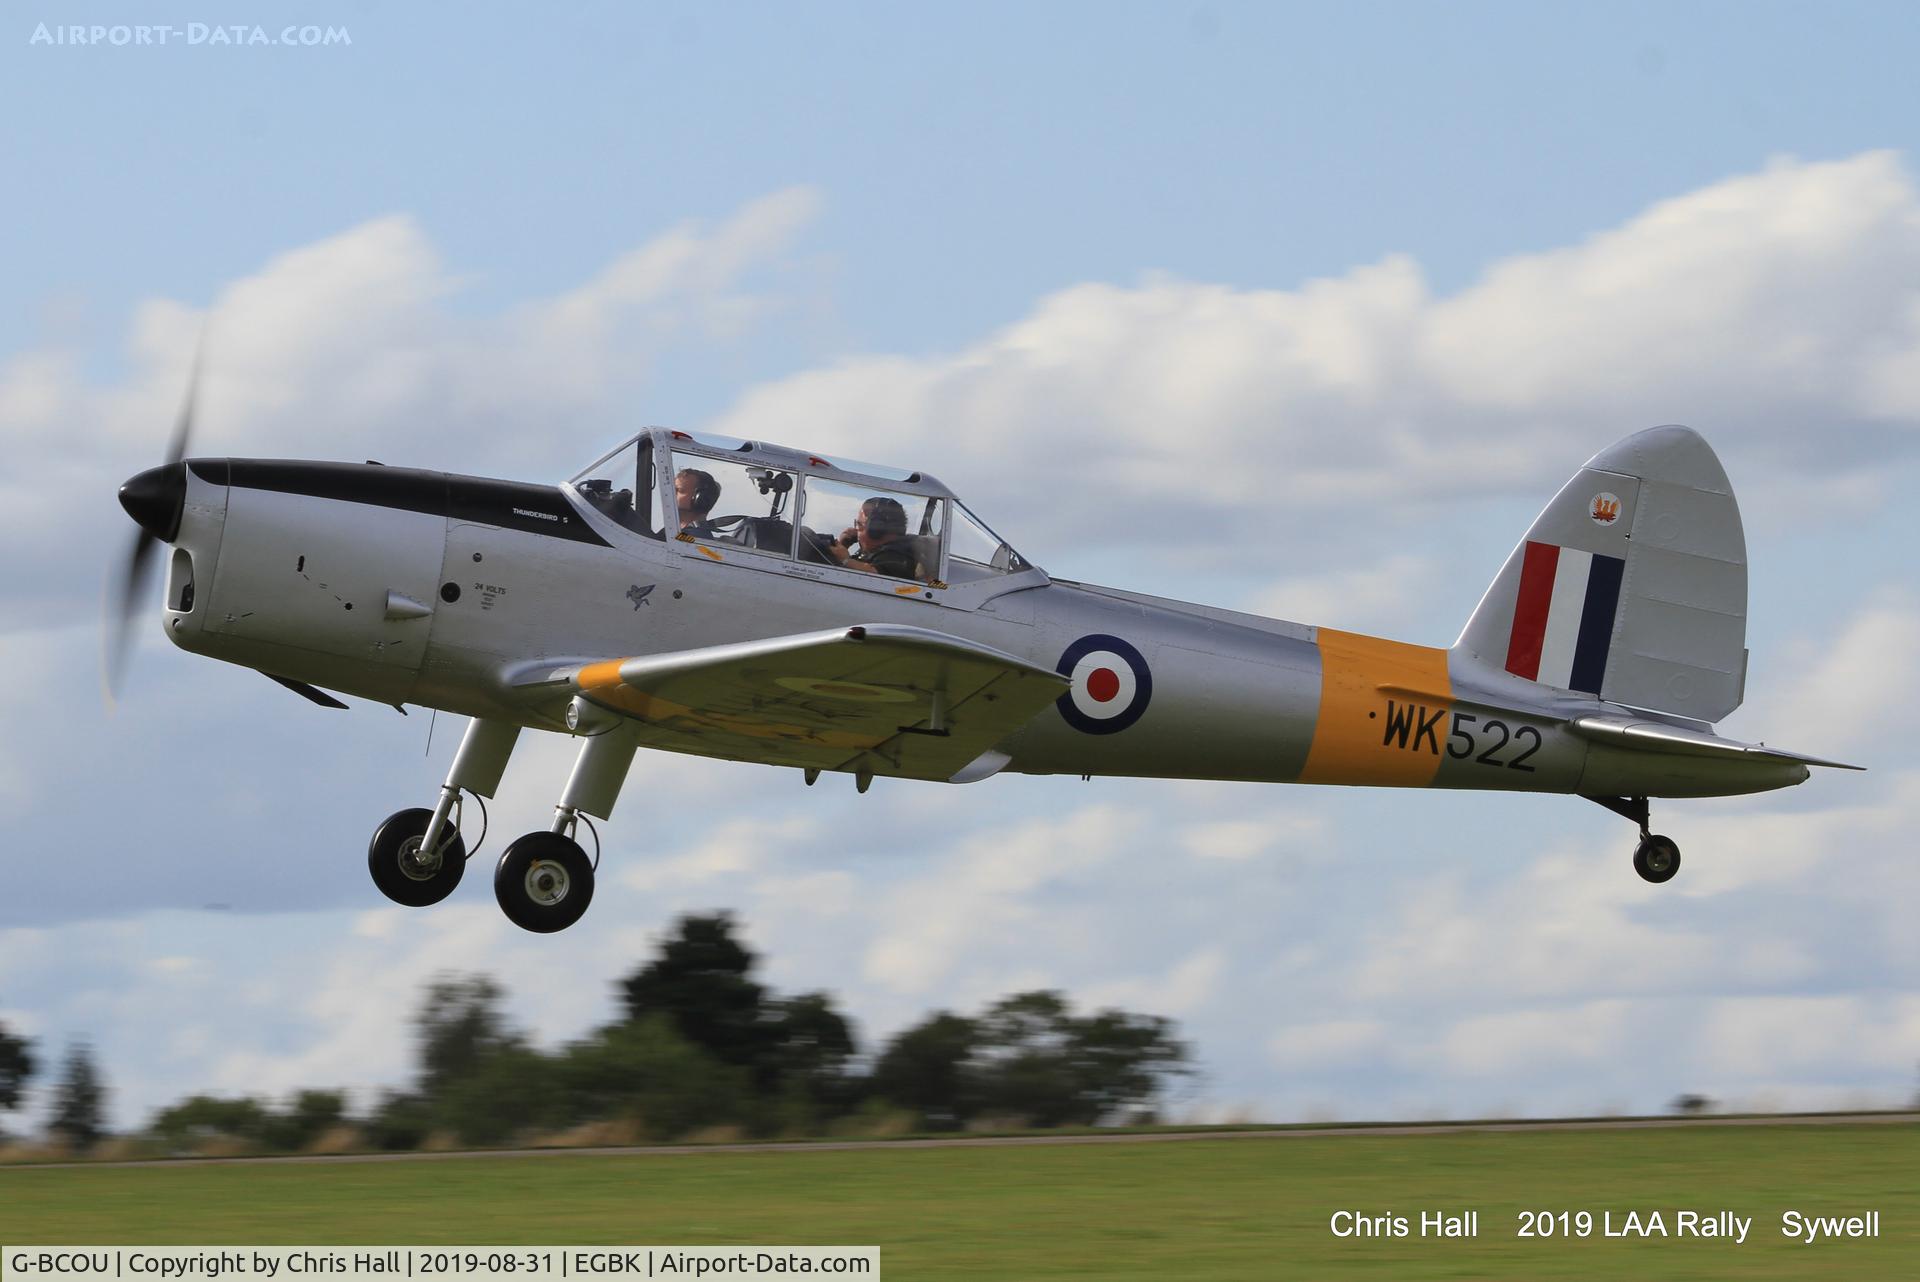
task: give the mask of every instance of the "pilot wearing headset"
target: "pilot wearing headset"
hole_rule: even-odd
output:
[[[721,486],[709,472],[685,467],[676,474],[674,484],[679,530],[696,535],[712,535],[706,520],[720,497]]]
[[[842,532],[838,540],[828,544],[825,550],[839,564],[847,569],[905,579],[916,578],[917,559],[911,543],[905,538],[907,523],[904,509],[896,499],[875,496],[863,503],[852,527]]]

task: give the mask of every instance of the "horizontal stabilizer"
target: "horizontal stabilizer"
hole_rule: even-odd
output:
[[[1750,744],[1723,738],[1708,732],[1651,720],[1638,720],[1615,716],[1587,716],[1571,720],[1567,726],[1575,735],[1615,747],[1711,758],[1790,761],[1806,765],[1864,771],[1864,767],[1757,744]]]

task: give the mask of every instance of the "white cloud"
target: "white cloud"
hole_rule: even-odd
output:
[[[1663,990],[1672,974],[1698,975],[1716,955],[1716,944],[1705,929],[1663,928],[1646,910],[1661,890],[1632,876],[1625,857],[1631,843],[1625,831],[1611,859],[1600,853],[1550,853],[1527,861],[1491,887],[1460,874],[1407,880],[1382,890],[1387,910],[1362,940],[1346,989],[1357,999],[1373,1002],[1474,993],[1477,1000]]]
[[[1447,1071],[1466,1076],[1513,1077],[1545,1072],[1576,1070],[1614,1061],[1628,1042],[1632,1005],[1620,999],[1606,999],[1565,1007],[1519,1007],[1463,1020],[1444,1033],[1437,1050]]]
[[[1396,1056],[1393,1029],[1383,1021],[1372,1019],[1334,1019],[1284,1027],[1272,1034],[1267,1042],[1268,1055],[1277,1067],[1291,1070],[1335,1067],[1356,1062],[1373,1061]]]
[[[1581,416],[1634,414],[1654,391],[1672,405],[1773,419],[1809,410],[1867,412],[1856,386],[1865,368],[1907,320],[1920,274],[1920,228],[1913,185],[1897,154],[1880,151],[1829,164],[1777,160],[1765,169],[1657,204],[1625,225],[1576,246],[1504,260],[1473,287],[1437,306],[1422,332],[1421,363],[1434,380],[1466,406],[1535,413],[1544,406],[1585,408]]]
[[[690,852],[661,859],[645,857],[619,876],[625,886],[645,892],[677,884],[696,886],[727,879],[740,880],[744,875],[763,870],[774,856],[815,835],[819,825],[807,818],[772,819],[742,818],[722,822]]]
[[[1077,1003],[1086,1008],[1117,1008],[1181,1018],[1190,1016],[1217,996],[1231,966],[1226,950],[1216,946],[1200,947],[1160,975],[1090,984],[1076,994]]]
[[[1909,772],[1890,779],[1872,800],[1793,810],[1786,799],[1743,798],[1696,807],[1669,801],[1670,814],[1655,825],[1680,837],[1685,860],[1679,877],[1666,886],[1651,886],[1629,873],[1632,830],[1623,824],[1604,847],[1550,851],[1525,860],[1493,886],[1475,882],[1466,869],[1384,887],[1377,925],[1363,936],[1344,991],[1370,1002],[1472,992],[1477,999],[1594,998],[1608,994],[1658,994],[1680,985],[1695,993],[1723,985],[1798,981],[1847,969],[1847,958],[1831,955],[1838,940],[1811,930],[1828,915],[1886,938],[1858,942],[1877,953],[1899,934],[1891,902],[1907,889],[1920,894],[1920,875],[1901,854],[1920,793],[1920,778]],[[1757,895],[1795,906],[1792,921],[1771,923],[1743,909]]]
[[[1181,835],[1180,841],[1187,851],[1198,858],[1215,860],[1242,861],[1280,851],[1296,856],[1311,852],[1326,837],[1327,827],[1324,815],[1270,809],[1248,817],[1193,824]]]
[[[1821,754],[1860,753],[1886,747],[1907,736],[1911,710],[1920,698],[1920,667],[1913,659],[1920,651],[1920,605],[1909,588],[1885,588],[1852,617],[1837,622],[1826,635],[1806,641],[1782,657],[1781,667],[1799,674],[1767,715],[1769,727],[1779,727],[1778,743]]]
[[[1373,565],[1341,567],[1337,570],[1293,575],[1268,586],[1247,608],[1253,613],[1380,635],[1405,635],[1431,626],[1429,609],[1440,563],[1436,557],[1417,553],[1394,553]],[[1471,582],[1457,585],[1465,591],[1477,586]],[[1485,574],[1490,582],[1495,567],[1487,566]]]
[[[1826,164],[1789,161],[1676,198],[1580,245],[1503,260],[1458,295],[1434,297],[1416,264],[1399,256],[1290,290],[1252,290],[1150,277],[1132,287],[1079,284],[1040,300],[1026,317],[958,352],[933,358],[860,357],[751,390],[715,427],[735,435],[787,439],[804,423],[809,447],[867,455],[884,440],[900,463],[927,466],[963,489],[1043,565],[1050,549],[1096,541],[1218,560],[1222,544],[1257,555],[1302,546],[1333,567],[1353,561],[1325,526],[1330,512],[1431,538],[1439,514],[1457,522],[1462,504],[1517,492],[1544,498],[1580,461],[1616,437],[1663,422],[1691,422],[1727,452],[1793,456],[1814,482],[1872,472],[1859,449],[1809,427],[1873,417],[1913,426],[1920,392],[1890,391],[1894,369],[1920,368],[1920,194],[1895,154],[1872,153]]]
[[[860,880],[844,870],[826,870],[795,875],[766,878],[754,887],[756,897],[770,904],[780,904],[785,910],[810,922],[853,915],[862,905]]]
[[[286,969],[284,957],[260,975],[261,985],[250,1005],[268,1010],[298,991],[299,1049],[289,1052],[270,1049],[257,1038],[242,1039],[220,1049],[212,1066],[212,1085],[220,1092],[277,1096],[318,1082],[367,1090],[380,1083],[401,1084],[412,1069],[413,1048],[403,1031],[420,1000],[421,984],[439,972],[477,971],[496,972],[518,952],[512,929],[489,904],[445,904],[430,914],[410,914],[407,933],[393,949],[327,948],[322,965],[297,976]]]
[[[1262,853],[1270,848],[1275,836],[1267,823],[1257,819],[1222,821],[1197,825],[1183,839],[1183,843],[1190,852],[1201,858],[1243,860]]]
[[[1713,1003],[1698,1036],[1703,1066],[1725,1077],[1773,1076],[1776,1080],[1797,1070],[1817,1078],[1831,1071],[1837,1059],[1877,1069],[1896,1080],[1911,1071],[1920,1042],[1920,993],[1895,996],[1835,995],[1776,995],[1726,998]]]
[[[1000,951],[1013,940],[1046,941],[1039,953],[1058,959],[1075,955],[1073,933],[1082,927],[1070,915],[1041,909],[1035,895],[1047,883],[1102,864],[1135,826],[1138,818],[1109,806],[1088,807],[1056,820],[1034,820],[1010,829],[983,828],[960,838],[951,853],[935,858],[927,871],[886,896],[880,912],[881,929],[866,953],[863,971],[868,980],[905,994],[922,994],[955,975],[976,951]],[[1031,986],[1044,982],[1033,975],[1018,986]]]

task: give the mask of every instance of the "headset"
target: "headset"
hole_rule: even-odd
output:
[[[681,476],[692,476],[696,481],[696,490],[692,504],[693,511],[703,514],[709,513],[716,505],[721,493],[721,487],[715,478],[708,472],[691,468],[685,468],[676,474],[676,480]]]
[[[905,535],[907,531],[907,521],[904,509],[897,500],[886,497],[875,497],[866,501],[861,507],[867,512],[868,532],[878,537]]]

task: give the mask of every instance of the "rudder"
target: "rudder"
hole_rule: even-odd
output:
[[[1714,723],[1739,706],[1744,692],[1747,577],[1744,535],[1736,501],[1717,457],[1699,434],[1682,426],[1663,426],[1631,435],[1591,458],[1543,510],[1479,603],[1455,647],[1485,668],[1612,702]]]

